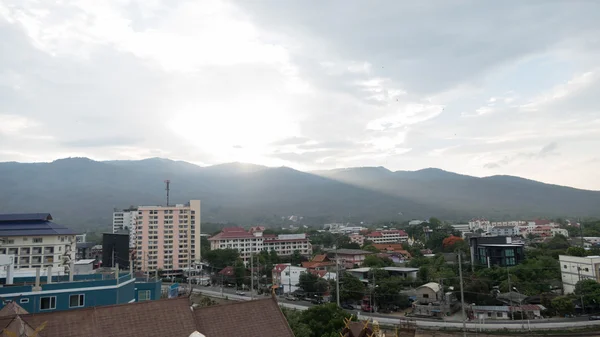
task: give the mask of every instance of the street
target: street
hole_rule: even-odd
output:
[[[539,320],[523,321],[514,321],[508,320],[499,322],[493,320],[482,323],[476,322],[467,322],[466,325],[468,330],[500,330],[504,329],[519,330],[532,330],[566,328],[580,328],[588,326],[600,326],[600,321],[589,321],[587,316],[572,318],[556,318]],[[414,321],[417,327],[427,328],[440,327],[462,329],[462,322],[451,321],[453,322],[426,318],[408,317],[403,317],[374,313],[364,313],[358,310],[345,310],[361,319],[374,319],[381,323],[396,324],[408,321]],[[252,300],[249,291],[244,291],[245,295],[241,296],[235,294],[236,289],[224,287],[221,293],[221,287],[214,287],[194,286],[194,293],[200,293],[208,296],[222,298],[227,298],[233,300]],[[305,310],[315,305],[305,301],[289,301],[282,297],[278,297],[278,301],[282,307],[299,310]],[[255,293],[254,298],[257,299],[267,297],[264,295],[256,295]],[[168,287],[168,285],[163,285],[163,288]]]

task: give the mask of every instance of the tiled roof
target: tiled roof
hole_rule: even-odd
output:
[[[233,276],[235,273],[234,267],[230,266],[225,267],[225,268],[218,272],[218,274],[226,276]]]
[[[312,260],[312,262],[324,262],[329,260],[326,254],[318,254],[320,255],[315,255]]]
[[[0,237],[18,236],[69,235],[76,235],[76,232],[64,226],[51,222],[52,217],[47,213],[36,213],[32,214],[0,214]]]
[[[265,299],[205,307],[194,311],[193,315],[195,316],[197,324],[197,331],[208,337],[237,337],[244,336],[277,337],[295,337],[278,305],[274,298],[267,298]],[[163,336],[175,336],[170,333]],[[136,336],[147,336],[141,334]]]
[[[29,313],[15,302],[13,301],[12,301],[7,304],[1,309],[0,310],[0,317],[3,317],[17,315],[27,314]]]
[[[275,299],[271,298],[191,309],[189,300],[186,296],[173,299],[167,299],[110,306],[105,306],[8,317],[0,317],[0,330],[8,326],[19,317],[33,328],[46,324],[39,337],[92,337],[99,336],[122,337],[188,337],[192,332],[197,331],[208,337],[222,337],[257,336],[266,337],[294,337],[292,332]]]

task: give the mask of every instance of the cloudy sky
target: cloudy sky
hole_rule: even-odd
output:
[[[506,174],[600,191],[600,1],[462,1],[300,1],[84,0],[80,1],[0,0],[0,161],[37,162],[72,156],[84,156],[99,160],[165,157],[204,165],[237,161],[277,166],[284,165],[303,170],[356,166],[384,166],[395,171],[432,167],[479,176]]]

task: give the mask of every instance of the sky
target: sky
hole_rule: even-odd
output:
[[[0,0],[0,161],[43,162],[68,157],[87,157],[97,160],[161,157],[207,165],[229,162],[243,162],[308,170],[363,166],[384,166],[391,170],[414,170],[432,167],[474,176],[513,175],[555,184],[600,191],[600,0],[469,1],[255,0],[222,1],[150,0],[84,0],[78,1]]]

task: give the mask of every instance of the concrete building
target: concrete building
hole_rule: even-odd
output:
[[[303,255],[308,256],[312,255],[312,246],[305,234],[263,235],[262,231],[256,230],[246,231],[245,229],[236,227],[225,228],[218,234],[208,239],[211,244],[211,249],[235,249],[239,251],[241,257],[244,261],[248,261],[251,254],[256,254],[262,251],[269,251],[273,250],[279,255],[291,255],[297,250]]]
[[[517,243],[512,241],[512,237],[496,236],[490,237],[471,237],[469,241],[471,256],[471,260],[474,264],[488,266],[496,265],[499,266],[513,266],[523,261],[525,257],[523,243]]]
[[[581,280],[590,279],[600,282],[600,256],[592,256],[580,257],[563,255],[559,255],[559,261],[561,269],[561,275],[564,293],[569,294],[573,293],[575,289],[575,285]]]
[[[422,220],[412,220],[410,221],[409,221],[408,225],[411,226],[415,226],[420,225],[427,222],[428,221]]]
[[[556,236],[557,235],[562,235],[568,238],[569,237],[569,233],[567,229],[559,228],[551,228],[551,233],[552,237]]]
[[[386,243],[403,242],[408,240],[408,234],[402,230],[398,230],[393,229],[387,230],[375,231],[365,235],[365,239],[377,244]]]
[[[490,233],[493,236],[511,236],[520,235],[520,232],[518,228],[519,227],[507,225],[505,226],[496,226],[491,228]]]
[[[367,255],[373,254],[373,252],[355,249],[339,249],[335,250],[331,250],[327,252],[327,255],[330,260],[338,260],[341,267],[348,269],[354,268],[354,266],[360,267],[364,260]]]
[[[381,269],[388,271],[390,276],[394,276],[401,277],[414,280],[416,279],[419,268],[397,267],[385,267]],[[373,281],[368,279],[368,273],[374,268],[367,267],[358,268],[349,269],[345,271],[349,273],[363,282],[368,283]]]
[[[54,223],[50,213],[35,213],[31,214],[0,214],[0,254],[12,255],[14,264],[15,276],[24,275],[34,273],[36,268],[51,267],[58,272],[65,272],[68,268],[70,262],[75,260],[76,248],[76,232],[59,224]],[[0,278],[3,275],[0,268]]]
[[[431,282],[417,287],[416,290],[416,299],[413,303],[413,314],[418,316],[439,317],[443,317],[448,316],[458,310],[459,304],[452,292],[444,293],[443,288],[439,283]]]
[[[363,235],[357,234],[350,234],[349,237],[351,243],[356,243],[363,247],[365,239],[365,238]]]
[[[135,229],[136,235],[135,257],[137,270],[152,271],[159,269],[166,271],[176,271],[194,267],[200,265],[201,257],[200,245],[201,223],[201,205],[200,200],[192,200],[187,204],[181,204],[165,206],[139,206]]]
[[[138,210],[132,207],[132,208],[121,210],[114,209],[113,216],[112,233],[129,233],[130,237],[130,247],[134,249],[137,237],[135,230],[137,222]]]

